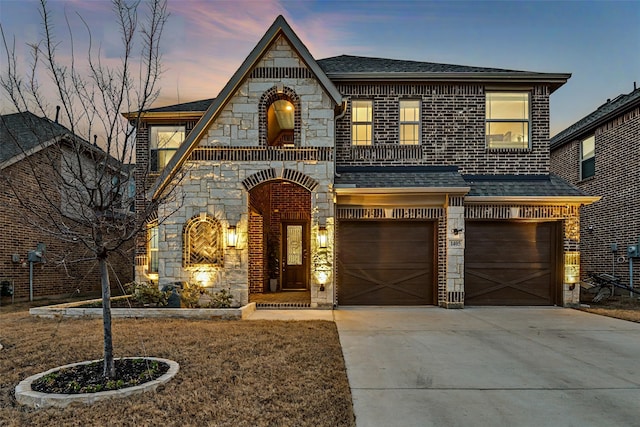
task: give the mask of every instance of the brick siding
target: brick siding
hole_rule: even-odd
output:
[[[640,223],[637,218],[640,207],[640,187],[637,170],[640,163],[640,153],[637,147],[640,135],[640,108],[636,108],[603,124],[595,130],[595,176],[579,181],[580,141],[592,134],[585,134],[551,152],[551,171],[559,175],[591,195],[603,197],[600,201],[582,208],[581,225],[581,268],[583,279],[588,272],[614,273],[628,284],[629,278],[629,265],[626,257],[627,245],[637,244],[640,237]],[[640,270],[634,268],[634,284],[640,283]],[[615,255],[611,250],[611,243],[618,243],[619,252]]]
[[[485,89],[482,85],[462,84],[440,85],[416,84],[338,84],[338,90],[352,99],[364,99],[373,100],[373,147],[351,147],[351,108],[349,103],[345,116],[336,121],[336,161],[339,166],[348,165],[456,165],[462,174],[548,174],[549,162],[548,137],[549,131],[549,87],[537,85],[531,92],[531,148],[527,150],[487,150],[485,140]],[[403,99],[421,99],[421,153],[417,159],[413,154],[405,157],[393,155],[385,158],[375,155],[361,155],[356,153],[376,150],[376,146],[399,146],[399,102]],[[408,153],[414,147],[406,147]]]
[[[4,231],[0,235],[0,281],[7,280],[12,281],[15,289],[14,299],[23,300],[29,297],[29,265],[27,261],[28,251],[35,249],[38,242],[46,243],[45,263],[34,263],[33,288],[34,298],[49,296],[61,296],[75,294],[78,290],[82,295],[100,292],[100,277],[96,260],[77,262],[78,259],[93,258],[92,254],[79,243],[64,242],[32,224],[35,220],[34,215],[22,207],[8,182],[3,181],[0,191],[0,228]],[[22,198],[39,212],[51,214],[55,218],[59,216],[51,209],[43,194],[53,203],[60,204],[60,191],[56,188],[53,180],[49,178],[41,179],[42,192],[39,188],[34,174],[47,178],[51,165],[49,158],[56,159],[53,149],[48,149],[32,155],[29,160],[20,161],[2,170],[3,177],[18,185],[17,190]],[[108,260],[113,268],[110,272],[112,289],[113,294],[121,294],[119,283],[126,283],[132,280],[133,267],[131,250],[126,245],[120,253],[113,253]],[[12,262],[12,254],[17,254],[23,262],[16,263]]]

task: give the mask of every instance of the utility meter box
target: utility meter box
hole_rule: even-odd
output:
[[[39,263],[43,262],[43,258],[46,250],[46,245],[43,243],[38,243],[37,246],[36,250],[32,250],[28,252],[28,261],[30,262],[34,262]]]
[[[636,258],[640,256],[639,249],[639,245],[629,245],[627,249],[627,256],[632,258]]]

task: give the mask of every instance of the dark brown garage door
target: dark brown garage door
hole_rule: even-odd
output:
[[[552,305],[556,303],[558,267],[558,224],[554,222],[466,222],[465,275],[465,305]]]
[[[342,305],[420,305],[433,304],[433,295],[434,235],[432,222],[360,221],[341,221],[338,228],[338,278],[338,302]]]

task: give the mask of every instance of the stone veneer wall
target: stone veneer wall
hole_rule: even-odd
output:
[[[158,210],[158,217],[167,219],[159,225],[159,284],[177,281],[191,281],[195,271],[184,269],[181,262],[182,246],[181,236],[182,228],[187,219],[204,211],[219,220],[223,226],[236,225],[240,237],[236,248],[225,248],[224,267],[211,273],[213,287],[230,289],[235,299],[244,304],[248,302],[249,282],[249,252],[248,248],[249,194],[243,183],[249,176],[270,177],[269,169],[276,170],[275,176],[269,179],[282,179],[287,170],[297,172],[286,176],[295,176],[304,181],[306,177],[317,183],[311,194],[311,239],[313,253],[318,223],[332,223],[333,203],[329,191],[333,182],[334,164],[331,156],[326,160],[319,160],[306,154],[310,147],[332,148],[334,144],[334,103],[309,72],[307,67],[281,35],[257,64],[256,69],[241,85],[210,126],[205,136],[199,143],[199,147],[213,147],[231,150],[263,149],[260,142],[265,129],[261,128],[261,102],[268,98],[264,95],[285,87],[289,97],[300,101],[300,122],[296,121],[296,135],[300,135],[295,147],[303,154],[298,161],[273,160],[277,155],[269,160],[253,160],[222,161],[204,160],[189,161],[184,165],[185,176],[177,190],[176,202],[169,202]],[[310,271],[311,306],[333,306],[333,283],[325,283],[324,290],[320,291],[317,275]],[[282,153],[293,151],[284,148]],[[310,269],[315,267],[312,261]]]
[[[243,304],[248,303],[249,281],[249,251],[248,246],[249,194],[242,184],[246,178],[267,168],[295,169],[318,181],[318,185],[311,194],[311,211],[317,214],[311,225],[312,231],[321,218],[326,221],[333,216],[333,205],[328,196],[330,179],[333,175],[333,164],[329,162],[313,165],[294,162],[274,162],[262,165],[251,163],[240,164],[236,163],[191,162],[185,166],[189,170],[177,190],[176,202],[164,204],[157,214],[167,219],[159,225],[159,285],[179,281],[196,282],[195,275],[204,272],[211,276],[211,286],[217,289],[230,289],[235,299]],[[182,229],[188,219],[201,213],[206,213],[219,221],[225,229],[230,225],[236,225],[239,237],[236,248],[225,247],[224,260],[224,267],[220,269],[203,269],[193,268],[185,269],[182,265]],[[333,283],[326,283],[324,292],[318,292],[315,288],[320,287],[311,271],[312,305],[332,305]],[[316,238],[316,234],[312,233],[312,243]]]

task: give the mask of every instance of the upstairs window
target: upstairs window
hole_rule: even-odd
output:
[[[583,180],[587,178],[591,177],[595,175],[595,138],[593,135],[581,141],[580,150],[581,159],[580,162],[580,179]]]
[[[530,105],[528,92],[486,92],[486,143],[488,148],[493,149],[525,149],[529,148],[530,120]]]
[[[267,142],[269,146],[294,146],[295,107],[289,100],[280,99],[272,103],[267,110]]]
[[[372,116],[373,102],[370,100],[353,100],[352,103],[351,119],[352,123],[351,129],[352,133],[352,145],[357,146],[365,146],[372,145]]]
[[[185,138],[185,126],[152,126],[150,130],[150,171],[155,172],[160,172],[166,166],[177,150]]]
[[[405,145],[418,145],[420,142],[420,100],[400,100],[400,144]]]

